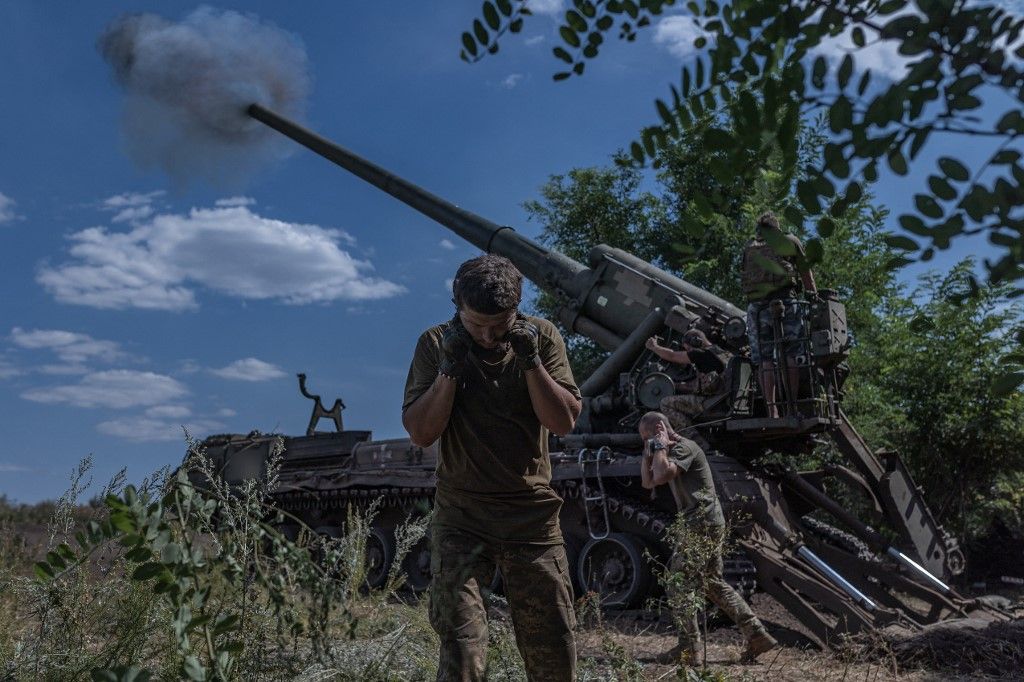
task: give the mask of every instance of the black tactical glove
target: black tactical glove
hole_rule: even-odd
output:
[[[443,335],[441,341],[442,358],[439,367],[439,373],[443,374],[452,378],[459,378],[465,370],[468,363],[468,355],[472,341],[471,336],[462,324],[457,313]]]
[[[505,338],[510,344],[517,358],[527,370],[540,366],[539,349],[539,330],[523,316],[519,315]]]

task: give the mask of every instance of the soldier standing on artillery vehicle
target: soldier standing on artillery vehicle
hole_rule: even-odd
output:
[[[710,599],[739,627],[747,643],[742,656],[743,661],[753,661],[759,655],[777,646],[778,642],[771,636],[743,598],[723,577],[722,547],[726,533],[725,519],[716,493],[710,467],[703,451],[696,443],[679,435],[673,431],[665,415],[658,412],[648,412],[639,421],[638,430],[645,443],[641,468],[642,485],[649,489],[668,483],[689,535],[702,537],[702,541],[693,543],[696,547],[679,547],[670,560],[669,570],[678,576],[678,581],[669,580],[666,590],[675,605],[686,604],[690,608],[681,608],[674,614],[679,630],[679,644],[656,657],[658,662],[699,664],[702,660],[702,648],[696,608],[691,604],[695,596]],[[703,555],[688,561],[685,552],[689,549]]]
[[[462,263],[452,284],[456,313],[452,321],[430,328],[420,336],[407,380],[402,420],[414,443],[425,447],[440,438],[431,540],[430,620],[441,641],[437,680],[485,680],[488,636],[483,590],[491,583],[497,565],[503,579],[519,649],[530,681],[569,681],[575,678],[576,657],[572,590],[559,519],[562,500],[551,487],[548,431],[564,436],[572,429],[581,409],[580,394],[572,376],[562,338],[551,321],[518,314],[523,276],[511,262],[502,256],[486,255]]]
[[[742,256],[741,285],[748,299],[747,328],[751,349],[752,362],[759,367],[758,376],[769,418],[779,418],[778,401],[776,395],[775,348],[780,361],[787,357],[784,381],[790,393],[786,398],[795,402],[799,393],[800,376],[797,358],[806,351],[801,340],[806,336],[803,311],[797,298],[798,288],[801,284],[806,295],[816,295],[816,287],[811,270],[798,271],[797,261],[805,256],[803,246],[798,237],[780,232],[779,220],[769,211],[757,218],[755,237],[746,246]],[[771,304],[776,300],[781,301],[782,307],[780,324],[782,337],[777,339]]]
[[[731,354],[710,342],[705,334],[697,329],[689,329],[682,338],[683,350],[675,350],[661,346],[655,336],[647,340],[646,347],[664,361],[685,366],[692,366],[696,374],[692,379],[676,384],[676,394],[663,398],[660,403],[660,409],[669,419],[672,427],[678,431],[688,428],[707,406],[713,404],[729,390],[728,380],[725,373]]]

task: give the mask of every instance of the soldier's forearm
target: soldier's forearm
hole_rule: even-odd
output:
[[[446,427],[451,414],[457,383],[455,379],[439,374],[428,390],[415,401],[403,412],[402,421],[413,442],[420,447],[427,447],[437,440]]]
[[[530,397],[534,411],[543,426],[555,434],[561,436],[571,431],[581,410],[581,404],[573,394],[556,382],[541,364],[525,373]]]

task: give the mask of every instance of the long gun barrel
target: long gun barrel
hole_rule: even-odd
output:
[[[514,231],[511,227],[499,225],[447,201],[260,105],[252,104],[247,109],[248,115],[308,148],[441,224],[482,250],[508,257],[526,277],[558,299],[561,307],[559,315],[566,327],[593,339],[608,350],[614,350],[640,325],[653,309],[660,307],[667,317],[676,308],[676,317],[685,327],[699,318],[724,328],[731,321],[732,337],[741,338],[742,312],[725,301],[645,262],[626,252],[604,245],[597,246],[591,251],[588,267],[558,252],[544,247]]]

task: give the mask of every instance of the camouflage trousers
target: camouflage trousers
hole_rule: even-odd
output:
[[[430,622],[441,640],[437,680],[466,682],[486,679],[488,640],[488,625],[483,593],[492,582],[496,568],[500,570],[511,615],[517,646],[524,661],[528,679],[532,682],[574,681],[576,668],[575,625],[572,590],[564,546],[509,542],[495,543],[485,541],[470,533],[449,527],[433,526],[431,538]]]
[[[673,615],[679,628],[679,639],[684,646],[695,647],[701,638],[698,622],[699,605],[696,600],[702,597],[710,601],[738,626],[745,639],[764,629],[760,621],[743,598],[723,577],[724,568],[721,551],[714,551],[706,560],[687,559],[678,552],[670,559],[669,569],[681,579],[669,581],[666,587],[671,604],[675,606]],[[723,534],[724,528],[711,526],[706,528],[706,532],[712,534]]]
[[[674,430],[680,431],[692,425],[694,416],[695,417],[703,412],[703,404],[706,396],[691,394],[675,394],[662,399],[660,403],[660,410],[668,419]]]

